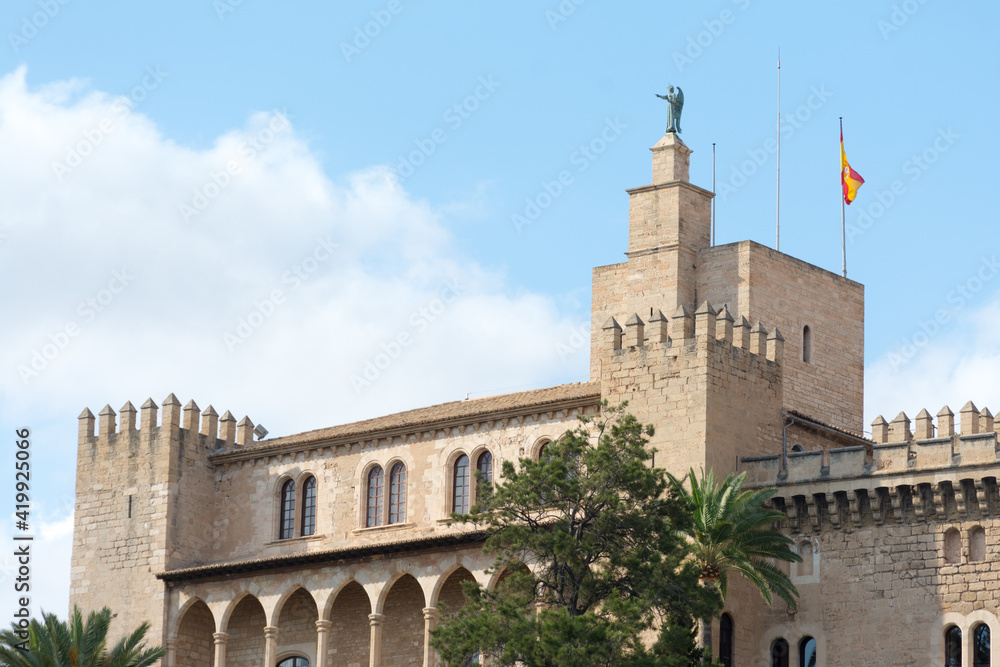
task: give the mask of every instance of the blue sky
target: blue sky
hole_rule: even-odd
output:
[[[0,273],[6,285],[0,357],[0,427],[8,436],[25,424],[34,430],[39,551],[37,605],[63,613],[66,607],[77,413],[171,393],[263,422],[277,435],[442,401],[587,379],[586,335],[591,267],[622,261],[627,238],[627,189],[649,182],[650,148],[663,134],[666,105],[654,97],[672,83],[685,91],[682,138],[692,150],[692,181],[710,188],[712,143],[718,149],[718,240],[774,243],[776,59],[782,57],[782,250],[833,271],[840,271],[838,116],[844,117],[848,157],[867,182],[847,214],[849,276],[866,284],[867,416],[996,401],[1000,306],[991,239],[996,201],[998,13],[996,4],[924,2],[768,3],[752,0],[695,3],[564,1],[485,3],[387,1],[342,3],[187,0],[157,3],[8,0],[0,9],[0,178]],[[528,226],[512,221],[565,169],[573,179]],[[20,370],[69,328],[78,332],[33,374]],[[386,368],[364,371],[402,333],[409,341]],[[9,563],[0,558],[0,616],[9,608]],[[600,154],[581,152],[607,128],[615,128]],[[13,497],[5,479],[0,499]]]

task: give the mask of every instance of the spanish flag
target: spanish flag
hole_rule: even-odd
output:
[[[866,181],[849,165],[844,148],[842,130],[840,139],[841,145],[841,176],[844,200],[847,205],[851,204],[856,197],[858,189]]]

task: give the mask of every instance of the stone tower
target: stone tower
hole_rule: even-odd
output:
[[[786,342],[783,373],[785,407],[837,427],[861,433],[863,420],[864,290],[863,285],[751,241],[710,247],[712,193],[689,182],[690,150],[676,134],[666,134],[652,149],[652,184],[629,190],[629,243],[626,262],[593,269],[592,332],[600,332],[610,316],[622,324],[634,314],[647,325],[661,314],[669,319],[680,307],[693,314],[706,300],[718,310],[725,308],[734,319],[738,332],[744,318],[750,323],[759,322],[769,330],[779,329]],[[601,336],[592,335],[591,380],[601,377]]]

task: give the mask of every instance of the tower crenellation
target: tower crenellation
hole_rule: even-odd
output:
[[[78,435],[80,444],[96,438],[109,444],[114,437],[142,434],[146,436],[157,434],[161,428],[189,431],[194,434],[206,436],[206,446],[218,441],[218,447],[235,444],[243,445],[252,444],[254,424],[245,416],[237,428],[235,419],[228,410],[221,419],[213,406],[209,405],[203,412],[192,399],[185,405],[182,411],[178,409],[181,403],[171,393],[164,401],[163,424],[158,424],[158,406],[150,397],[141,406],[141,417],[131,402],[127,401],[117,414],[109,404],[103,407],[97,419],[88,407],[80,414]],[[183,413],[183,424],[180,420]]]

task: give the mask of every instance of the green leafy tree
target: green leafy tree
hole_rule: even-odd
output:
[[[91,611],[85,624],[79,609],[75,607],[70,623],[59,620],[54,614],[43,614],[42,623],[33,618],[25,630],[15,625],[9,630],[0,632],[0,665],[7,667],[148,667],[164,656],[165,651],[161,646],[147,648],[143,640],[151,625],[144,623],[109,649],[107,647],[107,635],[112,617],[112,611],[106,607],[99,612]]]
[[[717,483],[711,470],[699,479],[691,469],[687,477],[690,489],[685,487],[684,481],[669,475],[672,492],[684,501],[693,520],[682,528],[691,545],[692,554],[702,581],[708,587],[717,588],[724,602],[730,573],[738,573],[757,587],[767,604],[771,605],[775,594],[795,610],[798,592],[786,574],[776,565],[775,561],[800,562],[801,558],[791,550],[792,539],[771,527],[786,517],[782,512],[766,507],[765,503],[774,495],[776,489],[742,490],[747,474],[729,475],[721,484]],[[709,652],[712,644],[711,621],[714,616],[702,616],[702,644]]]
[[[653,451],[646,446],[653,430],[619,408],[611,412],[606,407],[601,420],[583,419],[581,426],[556,442],[549,443],[540,461],[522,458],[517,466],[505,460],[497,488],[485,491],[468,515],[454,515],[454,520],[473,523],[487,531],[485,550],[495,555],[494,569],[504,573],[497,589],[489,592],[470,582],[464,588],[468,602],[434,632],[432,643],[448,665],[467,665],[489,657],[492,665],[559,666],[652,666],[683,667],[700,663],[694,619],[715,613],[722,604],[717,590],[699,584],[700,571],[690,553],[685,535],[691,520],[686,501],[672,494],[664,470],[650,467]]]

